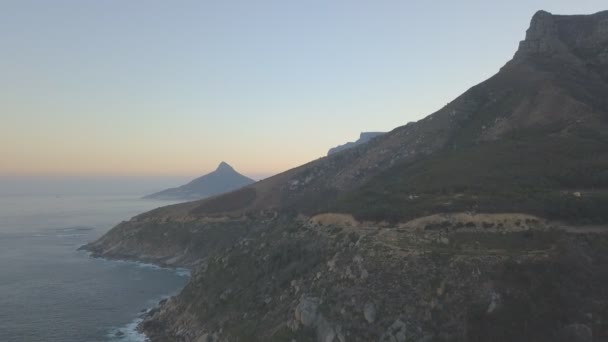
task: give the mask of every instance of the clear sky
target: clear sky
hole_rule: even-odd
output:
[[[535,11],[541,8],[557,14],[586,14],[608,9],[606,0],[491,1],[285,0],[268,1],[66,0],[0,0],[0,175],[193,176],[212,170],[222,159],[248,175],[276,173],[323,156],[330,147],[355,139],[361,131],[384,131],[427,116],[470,87],[494,74],[514,53]]]

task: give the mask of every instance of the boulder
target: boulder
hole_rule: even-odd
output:
[[[318,316],[318,309],[320,302],[319,298],[313,297],[309,297],[303,296],[295,310],[295,316],[296,320],[300,322],[303,326],[308,327],[315,326]]]
[[[364,306],[363,312],[364,316],[364,317],[368,323],[372,323],[375,321],[377,313],[375,304],[371,302],[367,302]]]

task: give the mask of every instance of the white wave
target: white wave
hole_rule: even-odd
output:
[[[94,227],[84,226],[73,226],[71,227],[67,227],[57,228],[54,230],[58,231],[67,232],[71,232],[82,231],[80,232],[90,231],[95,229]]]
[[[89,257],[96,259],[101,260],[110,264],[118,265],[122,264],[131,265],[141,268],[146,269],[168,271],[173,271],[176,275],[184,277],[191,277],[191,272],[189,269],[180,267],[175,268],[167,267],[163,267],[155,264],[137,261],[133,260],[117,259],[107,259],[102,257],[98,257],[92,256],[92,253],[88,251],[84,251],[80,250]]]
[[[137,318],[123,327],[111,329],[107,336],[109,339],[109,341],[132,342],[146,342],[150,340],[142,333],[137,330],[138,325],[144,320],[141,318]]]
[[[162,267],[155,264],[142,262],[124,260],[123,262],[127,264],[130,264],[140,268],[146,269],[161,270],[167,270],[167,268]]]
[[[84,234],[79,234],[76,233],[72,234],[57,234],[56,237],[63,238],[78,237],[86,235]]]
[[[178,276],[189,277],[191,277],[191,271],[189,269],[183,268],[176,268],[175,271]]]
[[[107,336],[111,342],[150,342],[146,335],[138,331],[138,327],[143,321],[145,316],[152,310],[159,307],[161,302],[170,298],[177,293],[173,292],[172,293],[163,295],[154,299],[150,299],[148,302],[150,307],[140,312],[138,317],[124,326],[117,328],[111,328]]]

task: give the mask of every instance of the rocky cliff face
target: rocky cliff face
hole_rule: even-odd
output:
[[[607,48],[606,12],[588,16],[558,16],[539,11],[517,53],[496,75],[472,88],[440,110],[422,120],[398,128],[363,144],[302,166],[222,196],[161,208],[138,216],[118,226],[86,248],[101,256],[143,259],[171,265],[187,265],[194,268],[193,278],[181,294],[163,304],[146,319],[141,328],[155,341],[599,341],[608,340],[608,294],[603,287],[608,280],[608,172],[608,82],[603,55]]]
[[[593,15],[578,15],[572,16],[554,15],[544,11],[539,11],[534,16],[526,35],[526,39],[520,43],[519,49],[515,56],[515,62],[533,58],[539,59],[559,61],[571,68],[577,68],[581,71],[586,70],[593,72],[592,77],[601,77],[604,81],[608,80],[608,11],[599,12]]]
[[[608,11],[599,12],[593,15],[579,15],[572,16],[554,15],[545,11],[540,11],[535,14],[527,31],[525,40],[521,42],[516,57],[523,57],[527,55],[539,55],[548,56],[553,58],[560,55],[576,54],[585,54],[584,59],[589,59],[590,54],[599,62],[605,63],[607,35],[608,31]]]

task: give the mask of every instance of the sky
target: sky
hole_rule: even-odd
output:
[[[291,0],[261,1],[55,0],[0,0],[0,177],[158,177],[187,179],[211,171],[224,160],[243,173],[258,178],[286,170],[325,155],[329,148],[356,139],[361,131],[387,131],[430,114],[474,85],[493,75],[512,57],[529,24],[531,16],[541,8],[556,14],[586,14],[608,9],[606,1],[564,0],[491,2],[487,1]]]

